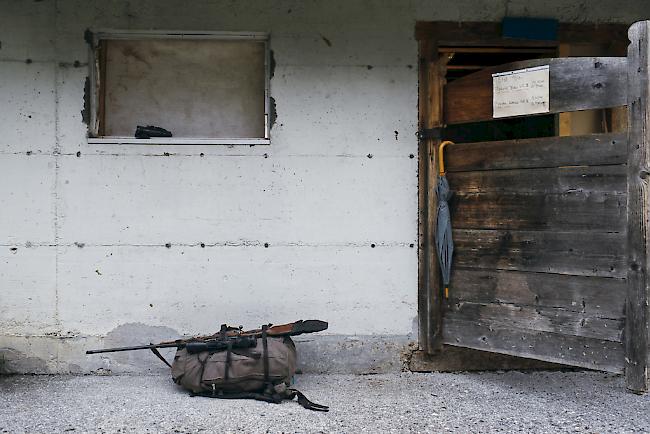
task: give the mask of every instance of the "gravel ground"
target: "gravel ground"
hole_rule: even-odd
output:
[[[167,376],[18,376],[0,377],[0,432],[20,433],[85,432],[359,432],[489,432],[493,431],[558,432],[650,432],[650,397],[635,395],[625,391],[622,377],[614,375],[590,372],[543,372],[525,373],[513,371],[504,373],[402,374],[360,376],[344,375],[299,375],[296,386],[312,400],[332,407],[329,413],[310,412],[292,401],[277,405],[245,400],[216,400],[198,397],[192,398],[174,385]]]

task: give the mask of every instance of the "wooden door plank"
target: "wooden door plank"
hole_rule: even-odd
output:
[[[578,192],[556,194],[546,193],[471,193],[457,192],[449,203],[454,229],[482,229],[532,231],[568,231],[572,230],[602,232],[617,232],[624,233],[626,229],[626,195],[611,195],[607,193],[586,193]]]
[[[447,146],[445,150],[445,167],[448,172],[465,171],[558,167],[562,166],[623,164],[627,163],[627,133],[609,133],[579,136],[551,137],[529,139],[458,144]]]
[[[596,315],[591,313],[570,311],[552,307],[530,306],[512,305],[514,304],[478,303],[466,301],[459,301],[455,303],[451,303],[445,313],[445,319],[453,320],[457,319],[468,322],[474,322],[478,324],[490,324],[491,326],[515,331],[520,330],[525,332],[532,331],[549,332],[561,335],[578,336],[621,343],[624,318],[609,318]]]
[[[450,205],[454,229],[487,229],[581,231],[625,232],[627,173],[624,165],[609,166],[576,166],[557,168],[463,172],[448,172],[448,178],[454,192]]]
[[[623,279],[588,276],[578,276],[532,272],[485,270],[456,267],[452,274],[450,293],[451,303],[462,301],[470,301],[478,303],[504,303],[516,305],[538,306],[548,308],[555,308],[573,312],[584,312],[597,317],[620,319],[625,318],[625,297],[627,282]]]
[[[492,73],[516,70],[536,66],[549,65],[549,113],[554,113],[621,106],[627,104],[627,82],[626,78],[627,62],[626,57],[586,57],[582,58],[556,58],[521,61],[484,69],[456,80],[446,86],[445,95],[445,124],[452,124],[493,120],[492,91]]]
[[[530,330],[513,329],[507,325],[503,327],[489,322],[478,323],[454,318],[445,318],[444,340],[446,344],[536,359],[551,362],[583,367],[617,373],[621,373],[624,362],[623,344],[611,341]]]
[[[453,231],[455,246],[454,264],[458,267],[498,270],[511,270],[563,274],[622,278],[626,277],[625,260],[625,234],[582,232],[574,231],[566,232],[472,230],[458,229]]]
[[[623,165],[613,165],[611,166],[575,166],[534,169],[515,169],[488,171],[460,172],[447,173],[448,180],[453,191],[467,193],[538,193],[559,194],[579,192],[586,193],[604,193],[626,195],[627,191],[627,168]]]
[[[629,102],[628,107],[628,219],[627,243],[628,247],[628,284],[626,312],[625,372],[627,389],[643,393],[648,390],[648,359],[649,355],[648,310],[648,292],[650,288],[649,276],[650,240],[648,236],[650,192],[649,188],[650,154],[648,148],[650,144],[650,112],[648,99],[650,95],[650,85],[648,77],[650,66],[649,51],[650,21],[636,22],[629,30],[628,65]]]

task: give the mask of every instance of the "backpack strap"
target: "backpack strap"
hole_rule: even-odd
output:
[[[272,403],[280,403],[281,401],[274,398],[275,397],[269,395],[251,392],[223,393],[219,393],[215,394],[210,391],[201,391],[199,392],[190,392],[191,397],[199,396],[212,398],[223,399],[253,399],[261,401]]]
[[[269,378],[269,369],[268,350],[268,346],[267,335],[268,325],[264,325],[262,328],[262,333],[263,353],[264,375],[264,382],[268,384]]]
[[[267,337],[268,325],[262,325],[262,332],[263,356],[264,380],[265,389],[265,393],[272,395],[274,391],[273,390],[273,386],[269,380],[269,365],[268,344]]]
[[[304,408],[315,411],[329,412],[329,407],[315,403],[306,398],[306,396],[299,391],[295,389],[288,389],[288,393],[289,392],[297,396],[297,400],[299,404]],[[293,399],[293,396],[290,398]]]
[[[227,351],[225,367],[224,380],[228,382],[230,371],[231,362],[232,346],[232,342],[228,340],[227,347]]]
[[[265,393],[244,392],[216,393],[216,394],[209,391],[190,392],[190,397],[198,396],[222,399],[253,399],[270,403],[280,404],[284,398],[291,400],[296,396],[298,404],[304,408],[309,410],[327,412],[329,411],[329,407],[315,403],[306,398],[306,396],[296,389],[286,389],[284,394],[276,393],[271,394]]]
[[[262,331],[261,336],[263,347],[263,357],[264,379],[264,386],[263,395],[271,398],[272,402],[279,403],[287,397],[281,395],[275,387],[269,376],[269,363],[268,340],[268,329],[269,325],[262,325]]]

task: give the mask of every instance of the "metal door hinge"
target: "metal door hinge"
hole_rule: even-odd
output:
[[[438,127],[437,128],[425,129],[420,130],[416,132],[416,136],[417,136],[419,140],[432,139],[438,140],[441,139],[442,135],[442,128]]]

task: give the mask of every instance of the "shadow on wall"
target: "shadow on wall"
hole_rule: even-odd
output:
[[[44,359],[36,357],[27,357],[27,355],[19,351],[12,348],[0,348],[0,375],[28,372],[36,374],[49,374],[50,372]]]
[[[127,323],[117,327],[107,334],[103,341],[103,348],[144,345],[181,338],[181,333],[171,328],[162,326],[151,326],[140,323]],[[87,357],[99,357],[105,362],[106,370],[110,372],[148,372],[155,373],[168,371],[167,367],[148,350],[139,350],[135,351],[121,352],[98,355],[91,355]],[[176,349],[160,349],[160,353],[171,363]]]

